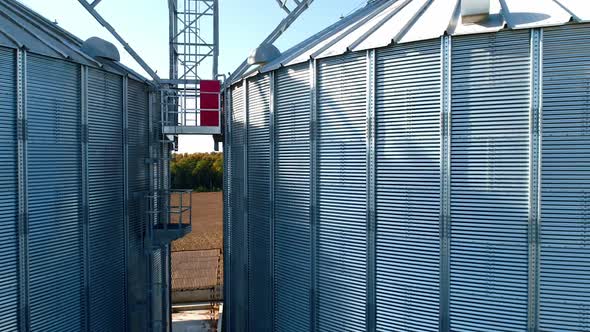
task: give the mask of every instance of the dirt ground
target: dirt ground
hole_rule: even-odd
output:
[[[192,193],[192,232],[183,238],[172,243],[172,252],[179,251],[208,250],[213,249],[221,249],[223,244],[223,200],[221,192],[208,192],[204,193]]]

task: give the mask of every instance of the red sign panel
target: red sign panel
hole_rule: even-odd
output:
[[[220,98],[221,82],[217,80],[200,80],[200,126],[212,126],[217,127],[221,124],[219,122],[220,102]]]

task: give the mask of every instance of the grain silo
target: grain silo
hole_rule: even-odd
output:
[[[94,37],[84,42],[16,1],[2,0],[0,6],[0,186],[0,331],[161,331],[169,329],[168,277],[170,232],[162,229],[155,214],[162,213],[166,201],[160,193],[167,187],[165,167],[169,150],[159,138],[160,110],[151,83],[120,64],[118,51],[112,44]]]
[[[229,331],[590,331],[590,24],[590,6],[581,0],[503,0],[481,1],[431,0],[376,0],[233,83],[227,89],[228,123],[226,129],[227,186],[226,195],[226,314]]]

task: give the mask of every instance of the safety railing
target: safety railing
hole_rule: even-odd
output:
[[[200,84],[175,86],[161,90],[161,115],[162,129],[164,134],[205,134],[209,135],[214,134],[221,134],[222,112],[222,98],[219,86],[219,81],[200,81]],[[215,86],[209,86],[204,82],[213,82]]]
[[[192,226],[192,198],[193,190],[175,190],[170,192],[169,199],[169,207],[168,209],[169,223],[165,225],[169,227],[177,225]]]
[[[151,215],[149,217],[158,221],[152,226],[151,235],[152,246],[157,247],[168,244],[173,241],[181,238],[192,231],[192,190],[174,190],[172,191],[160,191],[148,194],[147,198],[149,206],[147,213]]]

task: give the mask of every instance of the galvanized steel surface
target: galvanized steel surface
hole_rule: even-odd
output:
[[[542,113],[541,218],[540,243],[540,299],[539,326],[540,330],[571,331],[590,331],[590,143],[590,92],[589,88],[590,46],[587,42],[590,36],[590,29],[586,26],[547,28],[543,33],[543,69]]]
[[[275,230],[272,234],[274,265],[273,303],[274,331],[536,331],[589,331],[588,276],[586,185],[589,178],[584,153],[588,148],[587,61],[588,24],[539,29],[534,29],[442,38],[378,49],[373,61],[372,52],[353,52],[275,71],[274,96],[276,132],[269,140],[276,152],[266,167],[274,168],[274,199],[259,203],[275,211]],[[253,331],[254,319],[266,319],[254,308],[241,305],[253,289],[233,279],[228,287],[231,331]],[[244,87],[235,85],[230,98],[239,100],[240,117],[232,117],[231,128],[248,123],[269,107],[252,95],[244,101]],[[251,211],[228,215],[232,244],[254,235],[242,233],[259,227]],[[254,248],[241,244],[247,254],[232,252],[233,267],[247,263],[251,278],[264,280],[265,267],[257,267]],[[269,196],[247,197],[235,182],[231,182],[232,213],[238,205]],[[243,157],[245,152],[233,153],[234,148],[253,150],[268,143],[231,139],[232,157]],[[231,161],[228,172],[241,174],[255,165],[252,158]],[[249,183],[272,184],[270,173],[250,174]],[[251,89],[267,76],[258,76],[243,81]],[[231,319],[244,314],[250,315],[250,325]],[[548,18],[552,22],[562,22],[557,12]],[[374,222],[370,213],[375,204]],[[375,222],[375,238],[370,237]],[[371,113],[374,106],[374,128]]]
[[[511,0],[491,0],[489,17],[484,22],[463,22],[461,11],[456,9],[460,2],[459,0],[383,0],[370,2],[364,7],[290,49],[284,51],[279,58],[257,69],[258,72],[267,72],[285,66],[306,62],[310,59],[317,59],[344,54],[349,51],[355,52],[389,46],[393,44],[406,43],[437,38],[446,34],[453,36],[491,32],[496,32],[503,29],[527,29],[553,26],[566,24],[571,21],[587,23],[590,19],[590,7],[582,0],[543,0],[533,1]]]
[[[145,161],[149,157],[148,134],[149,119],[148,114],[149,106],[148,86],[133,80],[128,80],[128,128],[127,133],[128,147],[128,165],[129,201],[128,205],[129,223],[129,244],[128,279],[132,282],[128,283],[129,319],[129,330],[147,330],[147,322],[145,318],[139,317],[140,313],[147,311],[148,299],[146,289],[148,282],[149,265],[147,259],[135,259],[145,254],[144,244],[147,239],[146,235],[149,222],[146,212],[147,204],[144,194],[149,191],[149,171]]]
[[[1,272],[2,314],[0,325],[5,331],[26,330],[56,331],[69,330],[129,330],[144,331],[148,325],[148,289],[144,278],[153,271],[146,265],[148,257],[145,239],[147,219],[142,206],[147,185],[148,107],[147,84],[128,79],[128,89],[123,89],[123,77],[97,69],[89,69],[76,63],[18,50],[0,48],[0,103],[2,135],[6,136],[0,144],[3,161],[0,200],[2,219],[1,227],[7,228],[2,233],[3,258],[0,267]],[[125,206],[129,207],[129,228],[125,229]],[[124,121],[124,106],[127,106],[127,121]],[[125,123],[131,134],[127,135]],[[127,141],[129,149],[123,148]]]
[[[15,79],[17,75],[16,62],[17,52],[0,47],[0,158],[2,166],[0,170],[0,241],[2,249],[0,253],[0,272],[2,276],[0,280],[0,296],[3,300],[0,306],[0,310],[3,314],[0,318],[0,330],[17,330],[18,318],[19,276],[18,271],[19,263],[18,259],[19,238],[14,221],[18,219],[19,210],[17,156],[17,96],[16,92],[17,86]]]
[[[366,151],[366,97],[365,93],[366,81],[366,58],[364,54],[354,53],[346,56],[331,58],[318,64],[317,83],[317,195],[316,199],[318,227],[317,277],[318,297],[318,329],[325,331],[344,331],[365,329],[366,270]]]
[[[274,271],[275,287],[273,306],[275,314],[274,326],[276,330],[289,331],[306,331],[310,329],[311,268],[309,258],[311,253],[310,196],[309,190],[310,182],[310,152],[309,75],[308,64],[291,67],[276,72],[275,109],[275,133],[273,140],[276,149],[275,162],[275,218],[274,247],[275,267]]]
[[[231,300],[230,314],[229,318],[231,326],[244,327],[246,323],[247,307],[247,283],[248,275],[247,266],[248,252],[247,241],[244,240],[247,230],[244,218],[244,212],[247,202],[245,198],[245,154],[244,147],[246,140],[245,95],[245,87],[243,83],[232,88],[231,103],[231,147],[230,166],[231,177],[230,199],[233,205],[224,207],[230,210],[231,241],[232,253],[230,258],[232,275],[229,289]]]
[[[80,67],[72,63],[29,54],[27,61],[28,67],[27,79],[28,147],[27,155],[28,167],[28,243],[30,326],[31,330],[81,330],[83,310],[72,311],[70,307],[79,307],[82,302],[83,251],[79,250],[82,243],[82,236],[80,224],[82,210],[81,189],[81,158],[80,149],[81,133],[79,129],[80,119],[80,82]],[[69,316],[71,320],[55,320],[55,316],[62,317]],[[52,289],[52,296],[47,296],[47,289]]]
[[[125,324],[125,268],[124,245],[125,247],[123,196],[123,134],[122,79],[104,72],[90,68],[88,87],[89,98],[88,103],[89,125],[88,129],[89,149],[89,208],[90,296],[91,329],[102,329],[109,330]]]
[[[377,227],[376,231],[377,317],[377,330],[404,330],[412,327],[424,331],[437,331],[439,311],[439,274],[440,228],[439,224],[440,186],[440,52],[440,42],[436,40],[379,50],[377,54],[376,135],[376,211]]]
[[[232,151],[231,147],[232,133],[231,127],[233,121],[227,121],[227,119],[233,119],[231,108],[231,101],[232,95],[227,88],[224,93],[224,105],[225,113],[224,134],[225,138],[224,151],[224,166],[223,199],[224,212],[223,227],[223,246],[224,264],[223,269],[224,273],[223,288],[223,296],[225,307],[223,317],[223,324],[227,329],[231,329],[229,317],[230,313],[230,307],[228,304],[232,302],[230,288],[232,277],[232,264],[231,259],[233,252],[232,237],[231,233],[232,227],[231,223],[232,217],[232,208],[228,208],[232,206],[232,187],[233,179],[231,163],[232,157]]]
[[[272,325],[272,312],[271,305],[272,301],[271,268],[271,236],[270,171],[270,147],[272,140],[270,136],[270,75],[263,75],[251,81],[248,87],[248,134],[246,143],[248,147],[247,164],[248,198],[248,249],[248,307],[256,309],[249,311],[249,319],[250,329],[254,331],[263,331],[270,330]]]
[[[496,331],[527,330],[528,242],[528,187],[530,76],[530,31],[522,31],[453,38],[452,54],[451,171],[450,296],[450,312],[451,330],[480,331],[492,329]],[[498,310],[498,303],[502,303],[502,311]]]

